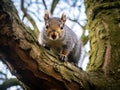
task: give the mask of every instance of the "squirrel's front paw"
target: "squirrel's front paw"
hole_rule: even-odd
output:
[[[60,53],[60,60],[65,61],[67,60],[67,54],[66,50],[62,50]]]
[[[67,56],[62,54],[60,54],[60,60],[65,61],[66,61]]]

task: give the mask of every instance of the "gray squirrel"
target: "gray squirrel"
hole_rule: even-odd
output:
[[[66,19],[66,15],[64,14],[62,14],[61,18],[51,17],[49,17],[49,13],[47,11],[44,16],[45,26],[42,32],[41,32],[38,40],[41,45],[51,48],[49,49],[53,51],[53,53],[54,53],[58,55],[59,55],[60,59],[60,60],[65,61],[71,62],[72,63],[76,66],[78,66],[78,63],[80,59],[81,50],[81,46],[80,42],[77,37],[77,36],[69,27],[65,25]]]

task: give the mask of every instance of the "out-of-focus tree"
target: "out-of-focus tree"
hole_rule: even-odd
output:
[[[17,90],[22,90],[22,87],[24,90],[24,87],[22,83],[23,82],[21,82],[16,78],[14,77],[16,76],[9,76],[11,75],[8,68],[7,67],[5,63],[4,65],[4,63],[0,61],[0,90],[4,90],[11,89],[9,88],[14,89],[12,88],[10,87],[13,87]]]

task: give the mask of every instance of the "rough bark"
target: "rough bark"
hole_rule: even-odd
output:
[[[116,26],[113,21],[113,19],[117,20],[119,22],[118,16],[116,15],[120,15],[118,13],[119,9],[114,10],[114,8],[111,9],[115,12],[112,15],[115,15],[115,17],[111,17],[111,13],[110,15],[105,13],[106,11],[102,12],[98,12],[99,3],[102,8],[103,8],[103,4],[108,2],[101,2],[96,0],[93,5],[93,0],[87,0],[85,1],[87,9],[88,21],[88,27],[90,30],[90,41],[91,45],[90,58],[90,62],[88,66],[88,70],[89,72],[82,71],[82,70],[67,62],[60,62],[60,60],[53,54],[39,45],[37,41],[32,33],[32,31],[28,30],[25,26],[20,20],[17,14],[17,12],[15,8],[10,0],[0,0],[0,56],[7,64],[11,70],[16,76],[16,77],[29,87],[32,90],[86,90],[120,90],[120,84],[119,75],[120,77],[119,69],[120,63],[119,59],[120,55],[120,48],[119,44],[120,42],[120,38],[118,41],[120,25]],[[110,72],[110,70],[114,71],[114,73],[110,73],[106,74],[106,76],[102,71],[102,67],[105,67],[105,71],[103,68],[103,71],[108,72]],[[97,21],[98,16],[103,16],[99,18],[103,18],[102,22],[98,19]],[[93,8],[96,4],[96,2],[98,3],[98,7],[97,6]],[[111,19],[106,19],[107,17],[106,14],[110,18],[113,18]],[[110,22],[111,21],[110,25],[106,22]],[[104,15],[106,18],[103,17]],[[106,63],[104,62],[109,61]],[[101,24],[98,23],[100,22]],[[100,25],[102,24],[103,26]],[[97,63],[100,62],[102,63]]]

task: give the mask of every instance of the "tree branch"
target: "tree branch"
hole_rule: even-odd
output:
[[[34,29],[34,32],[37,38],[38,38],[39,32],[39,30],[35,22],[31,16],[27,13],[27,11],[24,6],[24,0],[21,0],[21,9],[23,12],[25,17],[29,20],[32,25]]]
[[[59,1],[60,0],[53,0],[50,11],[51,15],[52,15],[56,6]]]
[[[46,10],[47,10],[47,6],[45,2],[45,0],[41,0],[43,1],[43,4]]]

